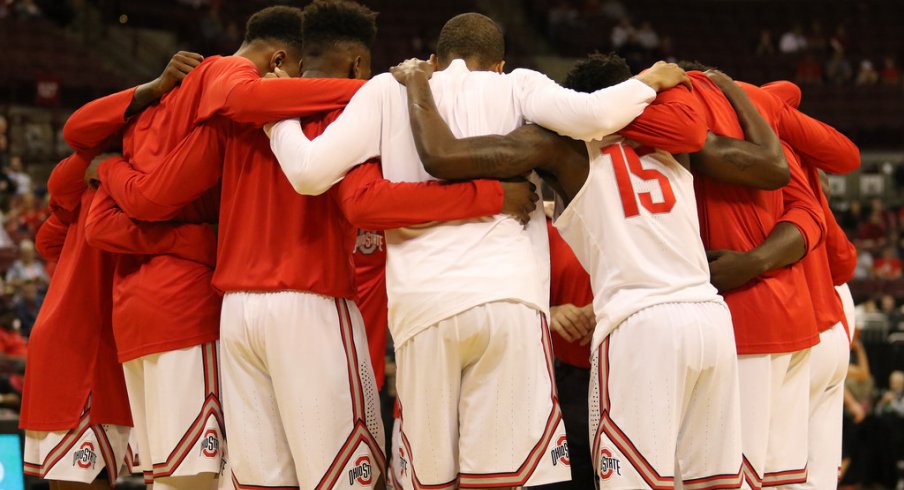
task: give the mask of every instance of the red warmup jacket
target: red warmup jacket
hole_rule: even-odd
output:
[[[569,246],[548,219],[547,226],[549,236],[551,273],[550,278],[550,305],[555,306],[567,304],[572,304],[578,307],[583,307],[593,302],[593,295],[589,275],[580,263]],[[552,337],[555,356],[561,361],[570,365],[586,369],[590,369],[590,346],[567,341],[556,332],[552,332]]]
[[[794,223],[805,237],[809,251],[822,241],[825,229],[819,208],[795,159],[791,155],[789,162],[792,178],[791,184],[778,191],[766,191],[722,183],[701,175],[694,175],[702,239],[706,248],[749,251],[763,242],[778,222],[785,221]],[[795,265],[763,275],[745,286],[724,295],[732,313],[738,354],[757,354],[789,352],[813,346],[818,340],[818,333],[802,267]],[[708,130],[723,136],[743,139],[744,135],[734,110],[719,88],[701,72],[690,72],[696,111],[703,115]],[[781,103],[764,92],[751,90],[744,86],[755,105],[775,129]]]
[[[36,247],[43,257],[57,260],[58,264],[30,337],[19,427],[29,430],[47,431],[68,430],[77,427],[90,398],[90,410],[85,415],[87,424],[133,425],[121,366],[117,359],[111,321],[114,256],[89,246],[86,237],[87,211],[96,193],[84,184],[84,173],[97,150],[83,145],[78,152],[60,162],[51,174],[48,184],[52,214],[39,230],[36,239]],[[196,235],[205,231],[193,225],[140,224],[120,217],[117,221],[120,234],[131,249],[153,254],[195,254]],[[120,102],[93,113],[92,122],[84,127],[80,138],[100,144],[116,133],[126,124],[124,114],[133,92],[127,91]]]
[[[217,115],[256,124],[338,108],[346,103],[363,82],[348,80],[295,79],[262,79],[255,66],[247,59],[238,57],[210,57],[192,71],[177,88],[166,94],[159,103],[140,114],[127,128],[123,140],[123,154],[142,172],[149,173],[197,127],[209,118]],[[119,261],[114,284],[114,326],[120,362],[151,354],[205,343],[218,339],[220,298],[211,285],[213,271],[209,264],[182,257],[160,254],[151,256],[130,256]],[[107,221],[123,214],[104,196],[109,191],[105,186],[91,209],[89,239],[108,250],[122,251],[125,247],[114,234],[116,229]],[[171,219],[176,222],[201,224],[217,222],[219,189],[212,188],[173,212]],[[93,123],[95,109],[115,102],[118,94],[92,103],[73,114],[63,132],[72,147],[93,142],[82,136],[81,129]],[[195,243],[195,249],[210,250],[216,240],[212,231]]]
[[[834,286],[850,279],[856,266],[856,252],[835,219],[823,192],[818,169],[830,172],[850,172],[859,166],[860,159],[859,150],[850,140],[829,126],[797,111],[796,106],[800,99],[799,91],[790,90],[786,84],[796,87],[788,82],[778,82],[762,87],[768,92],[783,100],[785,104],[779,128],[783,135],[792,135],[787,141],[794,141],[793,148],[800,159],[813,195],[819,202],[826,224],[826,240],[802,260],[815,312],[819,331],[827,330],[845,318],[842,304]]]

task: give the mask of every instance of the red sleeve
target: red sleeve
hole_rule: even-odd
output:
[[[676,87],[660,93],[638,118],[620,132],[624,136],[645,145],[672,153],[691,153],[699,151],[703,148],[708,130],[704,117],[705,111],[700,107],[700,103],[694,95],[684,87]]]
[[[39,254],[47,261],[58,261],[69,229],[69,224],[65,223],[55,214],[51,214],[44,222],[37,231],[35,239],[35,247]]]
[[[234,121],[258,125],[295,117],[303,117],[344,107],[365,81],[349,79],[321,79],[311,78],[263,79],[252,62],[244,58],[232,56],[218,60],[212,70],[210,79],[205,82],[204,92],[198,111],[198,123],[218,114]]]
[[[837,222],[831,210],[826,203],[824,207],[826,220],[826,248],[833,284],[837,286],[849,282],[853,277],[857,262],[857,251]]]
[[[113,199],[101,188],[94,196],[85,225],[87,241],[91,246],[110,252],[122,254],[172,255],[205,264],[211,267],[215,266],[217,237],[210,225],[204,224],[181,224],[137,222],[126,216]]]
[[[861,166],[860,153],[858,147],[849,139],[832,127],[802,113],[785,103],[783,109],[779,114],[779,133],[782,139],[792,146],[806,164],[823,170],[830,173],[841,174],[848,174]]]
[[[790,183],[781,189],[784,205],[784,211],[779,221],[789,222],[798,227],[805,240],[807,253],[814,249],[822,240],[825,235],[826,229],[825,218],[822,208],[817,200],[795,155],[790,149],[787,144],[783,142],[783,146],[791,175]]]
[[[92,152],[99,151],[101,145],[111,136],[115,134],[123,128],[126,122],[125,113],[132,101],[136,87],[94,100],[83,106],[72,114],[64,125],[63,136],[69,146],[78,152]]]
[[[133,168],[125,159],[118,157],[107,159],[97,169],[102,186],[129,217],[147,221],[166,221],[171,219],[184,207],[200,197],[220,181],[225,150],[225,120],[215,119],[196,128],[150,173],[144,173]]]
[[[55,166],[49,178],[47,186],[51,197],[50,202],[50,207],[53,212],[62,214],[61,218],[74,214],[81,201],[81,197],[87,186],[84,180],[85,172],[91,161],[91,156],[84,153],[75,153],[61,161]]]
[[[447,183],[435,181],[413,183],[409,182],[395,183],[384,179],[379,163],[369,162],[352,169],[331,191],[338,204],[350,223],[361,229],[380,230],[409,226],[435,221],[447,221],[476,218],[498,214],[502,211],[504,195],[499,182],[491,180],[480,180],[458,183]]]

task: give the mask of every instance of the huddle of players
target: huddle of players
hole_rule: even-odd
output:
[[[662,63],[633,78],[620,59],[595,55],[574,68],[565,89],[533,70],[502,74],[504,43],[496,23],[475,13],[456,16],[442,29],[433,63],[410,61],[370,80],[370,48],[375,36],[375,14],[352,1],[318,0],[304,9],[268,8],[249,19],[245,42],[234,56],[205,58],[180,52],[157,81],[91,102],[71,116],[63,133],[76,152],[58,165],[50,180],[53,216],[38,234],[42,253],[60,260],[32,339],[21,423],[26,432],[26,472],[55,481],[95,482],[102,467],[111,482],[128,462],[158,488],[342,488],[380,486],[385,477],[401,488],[514,488],[569,480],[569,454],[554,382],[548,326],[549,252],[544,212],[534,206],[540,176],[558,192],[560,212],[553,222],[591,276],[597,325],[591,342],[590,433],[594,466],[602,488],[759,488],[766,486],[830,487],[840,460],[841,384],[848,346],[841,300],[832,286],[851,278],[850,247],[829,213],[817,171],[846,172],[859,166],[858,149],[835,130],[796,111],[800,96],[789,83],[756,87]],[[355,277],[351,257],[357,229],[386,229],[389,328],[395,341],[401,422],[391,478],[384,476],[384,441],[362,317],[355,306]],[[113,142],[122,142],[122,156],[92,160]],[[225,473],[225,422],[229,429],[229,471]],[[140,462],[127,440],[133,423]],[[530,183],[498,183],[531,172]],[[53,370],[53,360],[85,369]]]

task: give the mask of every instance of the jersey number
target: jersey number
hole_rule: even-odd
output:
[[[657,170],[643,168],[640,159],[632,149],[627,151],[620,145],[612,145],[602,149],[603,153],[609,155],[611,159],[626,219],[639,215],[638,200],[643,207],[652,214],[670,213],[676,201],[671,185],[667,177]],[[654,202],[650,191],[636,194],[629,172],[637,177],[645,181],[657,180],[663,198],[663,202]]]

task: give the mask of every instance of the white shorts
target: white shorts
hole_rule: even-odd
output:
[[[398,418],[394,418],[391,446],[389,455],[388,472],[390,476],[386,480],[386,490],[402,490],[400,482],[408,473],[407,462],[401,441],[401,420]]]
[[[820,334],[820,343],[812,348],[810,356],[809,422],[808,443],[808,477],[805,483],[788,485],[787,488],[822,490],[836,487],[842,458],[842,426],[844,395],[844,383],[849,362],[850,346],[848,335],[841,322]]]
[[[220,403],[218,347],[216,342],[141,357],[124,363],[123,367],[140,454],[139,466],[145,475],[145,479],[199,475],[203,473],[220,473],[225,449],[222,409]]]
[[[741,400],[741,414],[745,480],[747,488],[757,489],[805,482],[807,478],[807,449],[810,378],[810,348],[792,353],[756,355],[741,355],[738,359]]]
[[[399,464],[408,471],[400,475],[400,485],[407,490],[430,489],[534,486],[571,479],[564,425],[555,390],[549,332],[544,314],[523,304],[511,302],[494,302],[477,306],[427,328],[396,348],[397,388],[401,411],[402,451]]]
[[[668,303],[645,308],[626,319],[595,349],[591,364],[590,423],[594,467],[601,489],[664,489],[683,488],[687,490],[740,488],[741,482],[741,438],[736,349],[730,313],[726,305],[719,302],[702,303]]]
[[[843,309],[847,325],[847,333],[850,340],[852,340],[857,327],[856,322],[856,307],[848,284],[843,284],[835,288],[842,302]]]
[[[373,488],[385,470],[384,436],[376,387],[362,317],[353,302],[302,292],[275,292],[271,293],[230,293],[224,296],[221,320],[221,335],[223,366],[223,388],[231,451],[229,463],[236,488],[284,487],[310,489]]]
[[[111,483],[115,481],[123,471],[127,471],[129,454],[128,443],[132,428],[114,425],[89,425],[87,415],[83,415],[77,427],[68,431],[26,431],[26,437],[24,453],[24,474],[48,480],[88,483],[93,482],[105,467]]]

